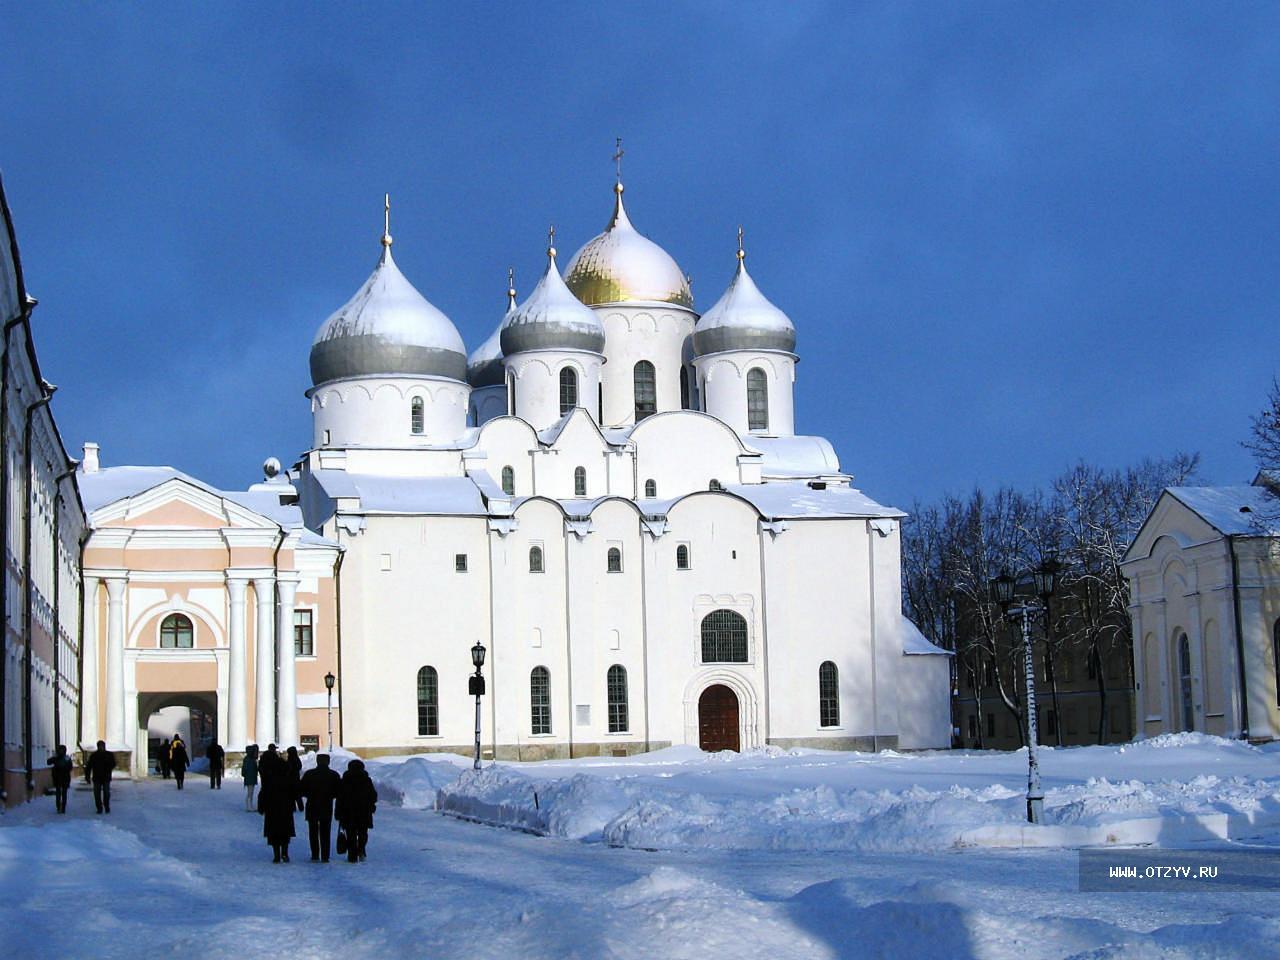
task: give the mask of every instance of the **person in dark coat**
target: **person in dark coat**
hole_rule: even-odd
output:
[[[66,814],[67,798],[72,776],[73,760],[68,754],[66,746],[59,744],[56,749],[56,754],[48,758],[48,763],[52,768],[52,781],[55,792],[56,813],[61,814]]]
[[[221,789],[225,760],[225,749],[214,740],[207,746],[205,755],[209,765],[209,774],[211,789]]]
[[[258,769],[262,792],[267,790],[272,780],[283,775],[284,767],[283,759],[278,752],[276,744],[270,743],[265,751],[258,757]]]
[[[294,825],[295,797],[283,775],[277,774],[263,780],[258,799],[259,810],[264,820],[263,833],[274,854],[273,863],[289,862],[288,847],[291,839],[296,835]]]
[[[337,799],[335,813],[348,838],[348,861],[352,862],[365,861],[368,831],[373,825],[373,815],[376,809],[377,791],[361,760],[352,760],[342,777]]]
[[[341,778],[330,766],[329,754],[317,754],[316,767],[301,776],[299,795],[306,800],[305,817],[308,822],[311,860],[330,861],[330,844],[334,803],[341,785]]]
[[[180,736],[175,735],[170,746],[170,767],[176,780],[178,790],[183,790],[185,772],[190,763],[190,759],[185,745]]]
[[[301,811],[305,808],[299,791],[299,787],[302,769],[302,762],[295,747],[291,746],[287,750],[287,755],[284,760],[286,780],[290,787],[295,798],[298,810]]]
[[[85,763],[86,776],[92,783],[97,814],[110,813],[110,788],[112,773],[116,765],[115,755],[106,749],[105,741],[99,740],[96,745],[96,749]]]
[[[171,743],[168,738],[163,738],[158,749],[158,763],[159,771],[163,779],[169,779],[170,775],[170,761]]]

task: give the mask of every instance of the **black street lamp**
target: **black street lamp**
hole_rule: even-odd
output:
[[[476,671],[469,679],[469,694],[475,697],[476,712],[475,717],[475,751],[473,769],[479,770],[481,766],[481,698],[485,692],[485,681],[482,671],[487,649],[478,641],[471,649],[472,661]]]
[[[327,691],[328,731],[328,744],[329,752],[332,753],[334,745],[333,734],[332,696],[336,680],[335,676],[332,672],[328,672],[324,677],[324,683]]]
[[[1047,611],[1049,599],[1056,588],[1056,578],[1059,566],[1056,560],[1048,558],[1032,574],[1035,589],[1042,602],[1037,604],[1026,599],[1016,607],[1012,606],[1016,592],[1016,579],[1007,572],[991,579],[989,584],[990,598],[1001,607],[1002,616],[1014,615],[1020,617],[1023,645],[1027,718],[1028,763],[1027,820],[1035,825],[1043,821],[1043,791],[1040,779],[1038,760],[1038,727],[1035,691],[1033,651],[1031,641],[1030,616]]]

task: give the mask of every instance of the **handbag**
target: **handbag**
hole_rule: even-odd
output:
[[[348,840],[345,831],[340,827],[335,840],[337,854],[342,855],[346,853],[348,848]]]

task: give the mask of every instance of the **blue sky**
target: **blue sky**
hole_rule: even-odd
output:
[[[1206,481],[1247,481],[1252,463],[1240,445],[1278,370],[1280,5],[1204,4],[475,4],[45,5],[4,1],[0,13],[8,39],[0,56],[0,167],[17,225],[45,374],[61,386],[54,408],[73,454],[85,438],[102,442],[104,463],[170,463],[223,487],[252,483],[267,455],[289,462],[309,444],[308,349],[316,327],[363,283],[378,255],[383,191],[391,191],[397,260],[409,279],[453,320],[473,349],[501,319],[508,264],[524,295],[540,273],[549,221],[566,255],[604,226],[610,211],[614,136],[624,136],[628,212],[693,277],[696,306],[708,308],[732,277],[737,224],[744,224],[754,278],[799,328],[798,430],[830,436],[861,488],[896,505],[982,484],[1037,485],[1080,458],[1110,466],[1187,449],[1202,452]]]

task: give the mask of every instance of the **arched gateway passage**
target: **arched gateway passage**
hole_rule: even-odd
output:
[[[208,744],[217,738],[217,693],[209,692],[143,693],[139,697],[139,744],[145,746],[135,765],[137,773],[159,771],[156,762],[161,741],[179,733],[185,741],[191,760],[202,757]]]
[[[699,745],[702,750],[710,752],[726,750],[740,751],[740,741],[739,702],[737,696],[729,687],[722,684],[714,684],[703,691],[698,701]]]

